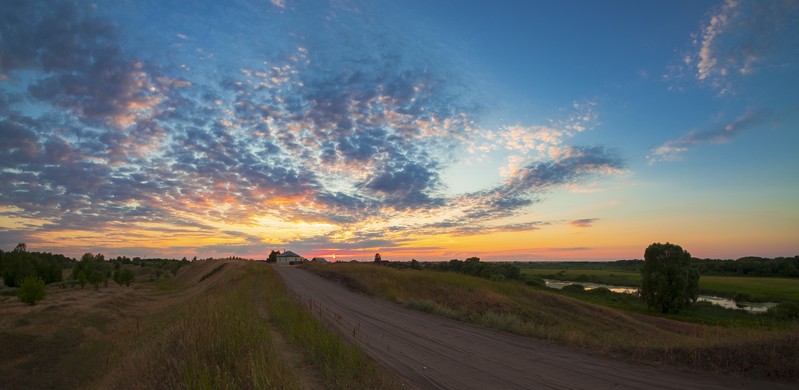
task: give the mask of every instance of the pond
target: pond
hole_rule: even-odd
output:
[[[699,295],[698,301],[705,301],[729,309],[743,310],[754,313],[765,313],[768,309],[777,305],[777,303],[771,302],[756,303],[752,302],[740,302],[740,305],[731,299],[721,297],[705,295]],[[612,291],[617,293],[638,294],[638,288],[632,287],[608,285],[604,284],[585,282],[563,281],[545,279],[546,286],[551,288],[560,289],[567,285],[574,284],[580,284],[587,290],[603,287],[607,288]]]

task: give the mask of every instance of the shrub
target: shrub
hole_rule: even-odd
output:
[[[525,276],[524,283],[529,286],[536,287],[545,287],[546,283],[544,279],[527,275],[529,276]]]
[[[46,297],[45,286],[44,280],[37,276],[38,277],[29,276],[22,280],[18,289],[17,295],[20,301],[33,305]]]
[[[570,292],[584,292],[585,290],[584,286],[580,284],[571,284],[564,286],[561,291]]]
[[[78,271],[76,277],[77,282],[80,286],[82,290],[83,289],[87,282],[87,277],[85,272],[83,271]]]
[[[610,296],[615,293],[614,292],[608,288],[604,287],[598,287],[591,290],[590,291],[592,294],[600,296]]]
[[[777,305],[773,307],[768,310],[767,314],[777,319],[788,320],[799,319],[799,304],[792,302],[782,302]]]
[[[114,271],[113,278],[114,282],[120,285],[125,285],[129,287],[131,282],[135,280],[135,274],[133,270],[127,268],[123,269],[119,269]]]
[[[752,300],[751,294],[740,292],[736,293],[733,299],[738,306],[742,302],[751,302]]]

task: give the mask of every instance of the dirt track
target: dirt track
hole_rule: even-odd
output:
[[[471,389],[732,389],[796,388],[788,385],[765,382],[746,381],[736,378],[697,375],[672,369],[630,364],[622,361],[591,355],[536,339],[523,337],[472,325],[417,311],[385,301],[350,292],[341,286],[303,270],[291,267],[275,267],[289,288],[313,308],[314,312],[341,330],[348,338],[357,340],[357,344],[372,358],[397,375],[402,383],[412,388]]]

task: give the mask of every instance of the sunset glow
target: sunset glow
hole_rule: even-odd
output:
[[[2,3],[0,58],[0,249],[9,250],[22,241],[32,250],[79,256],[86,252],[145,257],[267,257],[272,249],[290,250],[308,258],[371,260],[377,251],[386,260],[445,260],[475,256],[488,260],[639,259],[650,242],[676,242],[697,257],[793,256],[799,253],[799,6],[793,1],[570,2],[390,1],[103,1]]]

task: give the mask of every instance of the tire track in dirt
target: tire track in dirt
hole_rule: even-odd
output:
[[[407,387],[426,389],[699,389],[794,389],[792,385],[684,372],[675,369],[631,364],[623,361],[593,355],[544,341],[477,326],[414,310],[386,301],[354,293],[335,283],[295,267],[275,266],[291,292],[319,317],[356,343],[373,359],[398,376]]]

